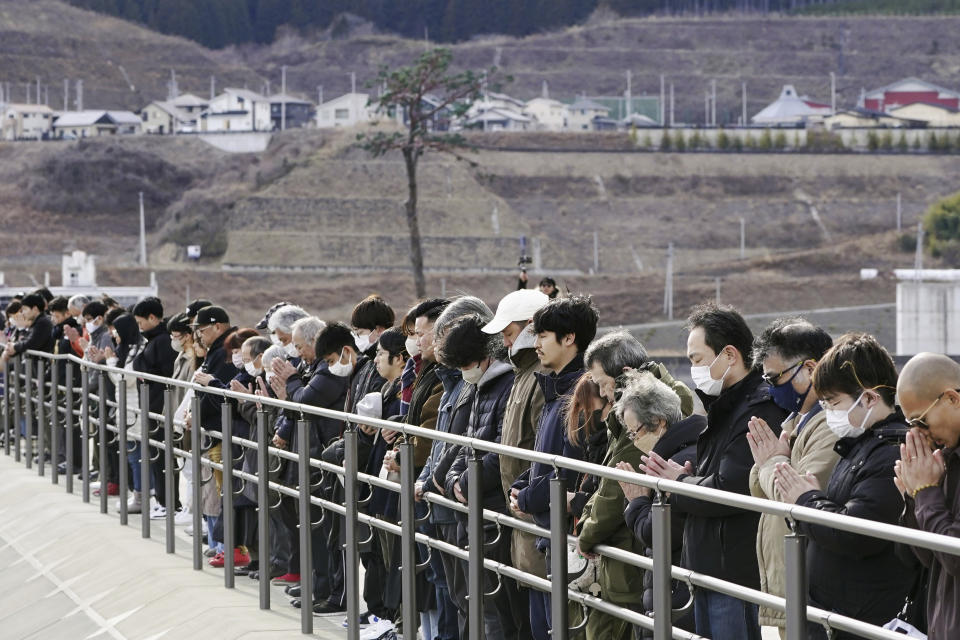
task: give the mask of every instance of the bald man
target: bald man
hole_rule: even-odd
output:
[[[899,403],[911,429],[901,449],[901,459],[895,466],[897,487],[904,493],[906,504],[902,524],[929,532],[960,537],[960,453],[957,447],[960,436],[960,364],[941,354],[921,353],[912,358],[905,366],[898,380],[897,391]],[[928,638],[934,639],[959,637],[960,629],[960,556],[912,548],[920,561],[930,569],[929,597],[927,603]]]

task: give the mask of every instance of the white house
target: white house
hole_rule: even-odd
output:
[[[41,139],[50,134],[55,113],[46,105],[7,103],[0,110],[0,139],[6,140],[29,139]]]
[[[598,117],[606,119],[611,111],[605,106],[589,99],[582,95],[572,104],[568,106],[569,115],[567,128],[570,130],[581,131],[589,131],[594,129],[594,119]]]
[[[541,130],[560,131],[567,127],[569,111],[567,105],[557,100],[546,97],[538,97],[527,102],[523,109],[523,114],[532,117],[536,120],[536,128]]]
[[[178,96],[170,101],[172,105],[193,116],[194,120],[205,110],[209,107],[210,101],[197,96],[193,94],[186,93]]]
[[[210,132],[237,131],[271,131],[270,99],[247,89],[226,88],[223,93],[217,96],[209,102],[206,110],[202,112],[199,118],[201,131]]]
[[[372,106],[368,106],[369,95],[365,93],[349,93],[317,106],[317,128],[351,127],[362,122],[367,122],[373,119],[375,110]]]
[[[178,133],[187,130],[195,130],[197,116],[192,115],[168,101],[154,101],[141,110],[141,115],[143,132],[148,134],[167,135]]]
[[[97,137],[111,135],[116,135],[118,131],[118,125],[108,112],[99,110],[76,111],[64,112],[55,118],[52,126],[54,138],[76,138]]]
[[[897,118],[921,122],[930,127],[960,127],[960,110],[942,104],[922,102],[915,102],[907,105],[889,108],[888,113]]]
[[[820,121],[833,114],[830,105],[817,102],[806,96],[799,96],[793,85],[784,85],[778,99],[771,103],[751,118],[752,123],[771,126],[795,125],[812,121]]]
[[[142,133],[142,122],[140,117],[130,111],[106,111],[107,115],[112,119],[117,126],[117,134],[122,135],[137,135]]]
[[[86,253],[80,250],[75,250],[70,253],[62,255],[62,282],[64,287],[74,287],[83,286],[96,287],[96,275],[95,256]]]
[[[467,128],[477,129],[485,131],[524,131],[532,129],[535,125],[535,120],[531,117],[510,109],[500,108],[492,108],[467,118],[463,125]]]

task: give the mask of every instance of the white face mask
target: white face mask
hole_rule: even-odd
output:
[[[233,365],[238,369],[243,367],[244,363],[240,352],[234,352],[231,357]]]
[[[91,321],[84,324],[88,334],[91,335],[100,327],[98,325]]]
[[[329,369],[332,374],[336,376],[345,378],[350,376],[354,368],[354,363],[349,360],[349,357],[344,349],[341,353],[340,359],[335,363],[329,366]],[[348,361],[345,364],[343,361],[346,356]]]
[[[299,353],[292,341],[283,347],[287,355],[292,358],[299,357]]]
[[[412,336],[406,338],[405,343],[406,350],[410,357],[416,357],[420,352],[417,342],[416,338]]]
[[[853,426],[849,420],[849,414],[854,408],[858,406],[865,393],[864,391],[857,399],[847,410],[827,409],[824,410],[826,422],[831,431],[839,438],[855,437],[859,437],[866,431],[865,426],[870,415],[875,407],[871,407],[867,412],[859,427]]]
[[[178,353],[182,353],[183,349],[182,343],[180,339],[171,339],[171,346],[174,351]]]
[[[371,334],[364,335],[354,334],[355,345],[356,345],[358,354],[364,353],[371,345]]]
[[[533,325],[531,322],[522,330],[510,348],[510,355],[515,356],[520,350],[534,348],[535,346],[537,336],[533,329]]]
[[[254,377],[258,376],[263,373],[263,370],[256,368],[253,361],[243,364],[243,367],[250,376]]]
[[[461,371],[464,381],[475,385],[479,383],[484,373],[479,364],[470,369],[462,370]]]
[[[719,396],[723,388],[723,381],[730,369],[729,365],[720,379],[714,379],[710,371],[711,368],[723,353],[720,353],[710,365],[698,366],[691,366],[690,371],[691,377],[698,389],[708,396]]]

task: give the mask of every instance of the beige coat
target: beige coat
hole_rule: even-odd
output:
[[[776,456],[768,460],[761,466],[753,465],[750,475],[750,491],[753,496],[780,501],[780,496],[774,485],[774,471],[777,463],[788,462],[801,474],[812,473],[824,489],[840,456],[832,449],[837,440],[826,424],[825,414],[821,411],[813,417],[798,435],[794,434],[799,418],[793,413],[782,425],[783,430],[789,434],[792,448],[789,460],[784,456]],[[762,591],[783,597],[785,590],[784,536],[790,532],[783,517],[763,513],[760,520],[756,545]],[[785,627],[785,614],[762,606],[759,612],[760,625]]]

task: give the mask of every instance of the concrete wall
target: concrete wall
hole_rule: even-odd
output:
[[[960,282],[900,282],[897,286],[897,353],[903,355],[911,355],[924,351],[928,351],[953,355],[960,354]]]
[[[267,147],[271,138],[271,133],[242,132],[244,133],[228,133],[204,135],[198,137],[208,144],[220,150],[232,153],[262,153]]]

